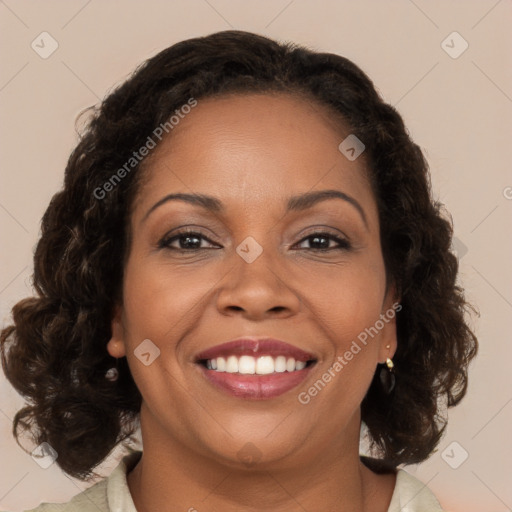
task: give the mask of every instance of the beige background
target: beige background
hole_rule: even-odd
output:
[[[245,29],[348,56],[368,73],[386,100],[398,107],[415,141],[424,149],[431,167],[434,191],[453,216],[461,265],[460,279],[469,299],[478,306],[482,316],[472,321],[481,342],[480,355],[472,366],[470,387],[466,400],[450,414],[450,425],[437,451],[426,464],[407,468],[433,489],[447,510],[466,512],[499,512],[512,510],[512,443],[510,439],[512,408],[510,320],[512,316],[512,239],[510,231],[512,215],[512,73],[511,0],[449,2],[420,0],[380,1],[265,1],[205,0],[161,2],[66,1],[36,2],[7,0],[0,2],[2,58],[0,75],[1,141],[0,234],[0,320],[4,326],[13,303],[31,293],[32,252],[38,236],[40,219],[52,195],[60,188],[67,158],[76,141],[74,119],[82,109],[99,101],[113,85],[123,80],[137,64],[178,40],[231,28]],[[88,485],[65,477],[55,464],[44,470],[17,446],[10,433],[12,416],[23,402],[1,376],[0,417],[0,509],[18,511],[38,505],[41,501],[65,501]],[[43,31],[50,33],[60,46],[48,59],[42,59],[31,47],[31,42]],[[468,42],[469,48],[456,59],[446,54],[440,43],[455,30]],[[455,470],[441,456],[455,465],[463,459],[464,449],[470,456]],[[118,461],[114,455],[104,467],[106,472]],[[460,49],[461,42],[454,39],[454,50]]]

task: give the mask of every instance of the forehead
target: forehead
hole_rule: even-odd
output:
[[[140,191],[137,203],[145,206],[169,192],[199,193],[217,196],[228,205],[243,201],[245,208],[268,206],[272,201],[281,201],[286,197],[316,189],[337,189],[358,197],[361,202],[372,203],[373,199],[363,156],[353,161],[348,160],[337,147],[351,132],[329,108],[300,96],[279,93],[267,94],[234,95],[198,100],[197,106],[185,115],[154,151],[146,165],[144,185]]]

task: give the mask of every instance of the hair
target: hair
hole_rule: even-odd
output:
[[[316,52],[292,43],[280,43],[253,33],[231,30],[178,42],[144,62],[97,106],[88,109],[90,117],[68,161],[62,190],[54,195],[42,219],[41,235],[35,250],[33,280],[36,296],[25,298],[12,307],[12,324],[2,329],[0,339],[2,363],[6,377],[27,402],[13,419],[13,433],[18,443],[20,434],[28,431],[36,445],[47,441],[58,454],[57,463],[66,474],[85,481],[118,444],[124,444],[137,429],[141,398],[124,357],[118,361],[119,379],[111,382],[104,375],[116,362],[106,351],[114,308],[122,299],[123,269],[130,250],[130,217],[147,158],[137,162],[116,186],[108,187],[108,193],[97,193],[122,167],[176,111],[191,100],[232,94],[279,93],[299,95],[322,107],[335,118],[342,118],[345,126],[365,144],[364,160],[378,208],[381,243],[387,281],[394,284],[403,309],[396,314],[397,348],[394,358],[396,385],[391,395],[384,392],[378,377],[380,366],[361,405],[361,416],[370,436],[372,453],[393,466],[422,462],[433,452],[446,426],[445,407],[456,406],[466,393],[468,365],[477,352],[477,339],[464,319],[468,309],[474,310],[457,284],[458,260],[451,250],[452,222],[443,216],[444,206],[432,198],[428,165],[419,147],[412,141],[397,110],[382,100],[367,75],[350,60],[336,54]]]

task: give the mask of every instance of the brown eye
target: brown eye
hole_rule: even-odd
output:
[[[304,241],[308,241],[310,244],[310,248],[315,251],[347,250],[349,250],[351,247],[350,243],[346,240],[333,235],[327,232],[320,232],[316,233],[313,233],[302,239],[299,243],[300,244],[304,243]],[[334,246],[330,246],[333,241],[336,245]]]
[[[159,248],[166,248],[172,250],[176,250],[184,252],[189,251],[195,251],[203,249],[210,249],[211,247],[200,246],[203,241],[213,244],[210,240],[200,233],[192,231],[183,231],[177,233],[171,237],[164,238],[159,243]],[[178,246],[176,248],[176,241]]]

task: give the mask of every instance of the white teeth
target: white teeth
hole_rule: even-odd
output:
[[[297,361],[295,364],[295,370],[301,370],[305,368],[306,366],[306,362],[301,361]]]
[[[269,374],[274,373],[274,359],[270,356],[262,356],[257,359],[256,366],[256,373],[260,375]]]
[[[256,365],[255,360],[253,357],[249,356],[241,356],[238,362],[238,372],[244,374],[254,374],[256,370]]]
[[[232,355],[227,358],[221,357],[215,358],[206,361],[206,368],[220,372],[247,374],[267,375],[268,374],[298,371],[304,369],[307,363],[303,361],[297,361],[291,357],[288,358],[282,355],[275,357],[267,355],[256,358],[248,355],[244,355],[239,357]]]
[[[281,373],[285,371],[286,371],[286,357],[284,356],[279,356],[275,359],[274,364],[275,373],[276,372]]]
[[[230,373],[234,373],[238,372],[238,359],[237,357],[233,355],[234,356],[229,356],[226,363],[226,372]]]

